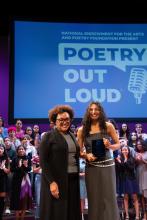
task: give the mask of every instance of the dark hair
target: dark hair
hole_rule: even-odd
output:
[[[107,128],[106,125],[107,118],[105,114],[104,110],[100,103],[95,101],[92,101],[88,106],[86,110],[86,112],[83,119],[82,123],[83,127],[83,139],[84,141],[87,135],[88,137],[91,127],[91,120],[89,110],[91,106],[91,105],[95,104],[98,108],[100,112],[99,118],[98,119],[100,128],[102,132],[105,132]]]
[[[121,127],[119,131],[119,133],[121,137],[126,136],[127,139],[129,139],[130,133],[130,131],[127,123],[123,123],[122,122]],[[123,130],[122,125],[125,124],[127,128],[126,131]]]
[[[118,131],[118,126],[115,120],[113,119],[108,119],[108,122],[112,123],[116,131],[117,129]]]
[[[138,139],[136,145],[137,146],[138,145],[138,141],[142,146],[142,150],[144,151],[147,151],[147,139],[143,140],[145,139],[139,138]],[[139,152],[138,148],[136,147],[136,151]]]
[[[25,151],[25,148],[22,144],[18,146],[16,150],[16,151],[18,155],[18,152],[21,146],[22,147],[23,147]]]
[[[124,148],[124,147],[128,149],[128,157],[129,159],[131,155],[129,146],[123,146],[120,148],[121,152],[120,155],[123,160],[125,159],[123,153],[122,152],[122,148]]]
[[[4,145],[5,144],[0,144],[0,148],[1,146],[4,150],[3,157],[2,155],[1,160],[8,160],[8,157],[6,149]]]
[[[28,157],[26,154],[26,150],[24,146],[22,144],[18,146],[16,150],[17,155],[16,159],[17,157],[16,161],[18,162],[19,158],[24,159],[22,160],[26,160]],[[23,156],[19,156],[18,152],[20,148],[21,147],[25,150],[25,154]]]
[[[74,115],[73,109],[68,105],[60,105],[56,106],[50,110],[49,111],[49,120],[54,123],[56,122],[57,115],[62,113],[67,112],[69,114],[71,121],[73,119]]]

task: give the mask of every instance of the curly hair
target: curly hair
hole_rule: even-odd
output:
[[[82,121],[83,129],[83,137],[84,141],[85,139],[89,134],[91,127],[91,120],[89,110],[91,106],[91,105],[95,104],[98,108],[100,112],[100,114],[98,120],[100,128],[102,132],[105,132],[107,128],[106,125],[107,118],[106,116],[103,108],[99,102],[92,101],[89,105],[86,110],[86,112],[84,116]]]
[[[71,106],[67,105],[59,105],[57,106],[56,106],[53,108],[49,110],[49,115],[48,113],[49,117],[49,121],[55,123],[56,121],[57,115],[62,113],[67,112],[69,114],[71,121],[73,119],[74,115],[73,108],[72,110]]]

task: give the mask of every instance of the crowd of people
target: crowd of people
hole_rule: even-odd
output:
[[[50,127],[48,131],[40,131],[39,125],[29,126],[24,129],[23,120],[17,120],[14,126],[5,127],[3,117],[0,115],[0,220],[2,219],[4,212],[8,214],[13,211],[15,211],[16,220],[24,219],[26,210],[31,210],[35,205],[35,219],[48,220],[46,219],[59,220],[79,220],[84,219],[83,213],[85,208],[88,209],[88,220],[118,220],[120,215],[116,197],[122,197],[125,219],[129,219],[129,207],[131,201],[135,211],[135,219],[147,219],[147,212],[146,208],[147,198],[147,134],[143,131],[143,127],[141,123],[137,123],[131,132],[127,123],[122,123],[120,128],[113,119],[107,119],[103,108],[101,104],[97,102],[91,102],[87,108],[80,125],[73,124],[74,112],[70,106],[62,105],[57,106],[49,110],[49,115]]]

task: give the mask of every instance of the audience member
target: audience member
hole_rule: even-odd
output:
[[[16,220],[24,219],[25,213],[25,211],[31,209],[32,207],[32,199],[31,184],[28,172],[31,171],[31,159],[27,156],[26,155],[25,149],[21,144],[17,149],[17,156],[12,160],[11,167],[11,172],[13,173],[12,184],[12,191],[11,195],[10,206],[11,210],[15,210],[16,214]]]
[[[22,121],[21,120],[17,120],[15,125],[16,127],[16,138],[17,138],[21,140],[22,140],[22,139],[24,136],[24,130],[22,128],[23,124],[22,126]]]
[[[4,120],[0,115],[0,137],[3,138],[7,137],[8,135],[8,130],[4,125]]]

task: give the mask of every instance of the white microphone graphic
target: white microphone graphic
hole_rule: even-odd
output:
[[[147,89],[147,71],[145,69],[141,68],[132,68],[130,75],[129,83],[128,86],[128,90],[133,93],[134,93],[134,97],[136,100],[136,104],[141,104],[142,95],[145,93],[146,93]]]

